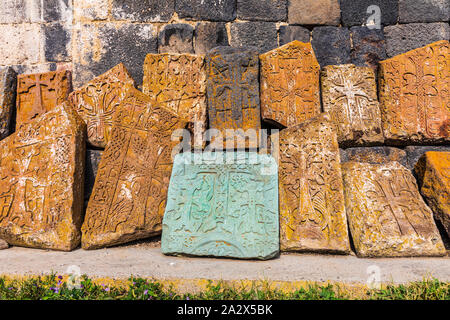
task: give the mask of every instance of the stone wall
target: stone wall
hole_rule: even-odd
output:
[[[86,82],[122,61],[140,86],[143,75],[142,67],[146,53],[169,52],[186,52],[202,54],[216,45],[255,46],[261,53],[296,39],[305,42],[311,41],[321,66],[332,64],[351,63],[375,67],[378,61],[436,41],[449,38],[449,1],[443,0],[230,0],[3,0],[0,9],[0,66],[13,65],[19,73],[40,72],[65,68],[73,69],[74,88]],[[370,5],[377,5],[381,12],[381,29],[370,29],[364,26],[375,11],[367,13]]]

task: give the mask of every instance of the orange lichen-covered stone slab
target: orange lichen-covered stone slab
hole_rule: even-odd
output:
[[[422,194],[433,211],[436,219],[440,220],[448,235],[450,236],[450,152],[426,152],[415,166],[415,171],[418,176]]]
[[[83,206],[83,195],[85,148],[85,133],[86,127],[82,119],[68,105],[61,105],[24,125],[13,134],[0,142],[0,237],[12,245],[69,251],[79,246],[81,236],[80,232]]]
[[[206,99],[206,73],[204,61],[204,56],[185,54],[167,54],[148,54],[145,61],[144,68],[143,93],[147,94],[160,105],[172,111],[181,117],[192,123],[191,127],[194,132],[194,148],[203,148],[203,136],[206,129],[207,114]]]
[[[271,139],[279,141],[279,186],[280,208],[280,239],[282,251],[313,251],[349,253],[350,249],[346,215],[345,212],[343,188],[337,139],[327,114],[322,114],[301,124],[284,130]]]
[[[74,108],[87,124],[88,136],[88,141],[92,146],[104,148],[108,143],[112,126],[112,118],[115,111],[123,99],[126,93],[126,89],[128,84],[134,87],[135,83],[123,64],[119,64],[105,73],[97,77],[69,95],[69,100]]]
[[[161,233],[162,219],[164,213],[167,193],[172,166],[172,150],[180,142],[170,139],[174,130],[185,128],[187,122],[183,121],[175,114],[157,105],[153,104],[150,98],[134,88],[129,88],[127,94],[116,111],[114,115],[110,141],[107,146],[100,161],[92,194],[88,204],[85,220],[82,229],[82,248],[87,249],[94,249],[123,243],[147,237]]]
[[[281,47],[260,55],[261,71],[261,83],[260,87],[261,95],[261,110],[262,118],[267,121],[274,121],[286,127],[294,126],[319,114],[320,110],[319,66],[312,47],[310,43],[303,43],[299,41],[293,41]]]
[[[59,71],[36,74],[19,75],[17,79],[17,109],[16,126],[17,128],[42,114],[55,108],[56,106],[65,102],[69,94],[72,90],[71,76],[71,72],[67,70]]]
[[[433,214],[421,197],[414,177],[410,171],[397,162],[391,162],[379,165],[375,164],[348,162],[342,165],[346,208],[350,228],[357,255],[361,257],[389,257],[412,256],[444,256],[446,252],[438,230],[433,219]]]
[[[330,65],[323,68],[321,74],[322,96],[324,111],[330,113],[332,121],[335,125],[339,144],[343,146],[368,145],[381,144],[384,140],[381,125],[381,117],[377,95],[376,77],[374,71],[368,67],[360,67],[350,64],[344,65]]]
[[[380,98],[383,128],[386,141],[399,143],[412,142],[420,143],[450,141],[450,107],[449,103],[450,97],[450,56],[449,41],[439,41],[421,48],[416,49],[387,60],[380,62]]]

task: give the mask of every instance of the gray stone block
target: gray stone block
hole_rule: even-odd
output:
[[[160,32],[158,40],[159,52],[162,53],[194,53],[193,44],[193,39],[194,29],[191,25],[185,24],[169,24],[164,27]]]
[[[276,24],[271,22],[244,22],[242,23],[233,23],[231,26],[231,46],[238,47],[253,47],[257,49],[259,53],[263,53],[271,50],[277,47],[278,38],[277,33]]]
[[[376,70],[378,67],[378,62],[387,59],[386,50],[386,43],[383,31],[378,29],[370,29],[366,27],[361,27],[357,26],[351,28],[350,31],[352,36],[353,46],[351,54],[352,63],[358,66],[369,66]]]
[[[312,45],[317,59],[321,67],[328,65],[333,65],[350,63],[351,61],[350,52],[351,54],[350,32],[347,28],[343,28],[328,26],[321,26],[313,29],[312,34]]]
[[[372,5],[376,5],[380,8],[381,12],[381,25],[392,25],[397,23],[398,19],[398,14],[399,10],[398,5],[398,0],[340,0],[341,14],[341,19],[344,26],[361,26],[366,24],[368,19],[373,13],[367,13],[368,7]]]
[[[53,23],[51,24],[47,24],[43,26],[45,41],[44,49],[45,57],[46,61],[57,62],[63,62],[71,60],[71,54],[70,49],[72,32],[71,28],[61,23]]]
[[[287,19],[287,0],[237,0],[237,15],[238,19],[256,21],[275,21],[273,22],[286,21]]]
[[[448,22],[450,19],[450,0],[399,0],[399,22],[402,23],[427,22]]]
[[[306,28],[299,26],[280,26],[279,31],[279,45],[281,46],[288,43],[293,41],[296,40],[303,42],[309,42],[310,40],[310,31]]]
[[[229,46],[229,41],[227,31],[224,23],[216,22],[201,22],[196,25],[195,32],[195,54],[206,54],[210,50],[215,47],[220,46]]]
[[[340,23],[341,14],[340,9],[339,0],[289,0],[288,13],[288,21],[290,24],[313,25],[331,25],[338,26]]]
[[[137,22],[168,22],[171,18],[174,12],[175,6],[175,0],[138,0],[140,1],[132,0],[112,0],[112,15],[114,19],[121,20],[127,20]]]
[[[419,160],[422,155],[429,151],[448,152],[450,152],[450,146],[407,146],[405,149],[407,156],[408,161],[407,166],[412,171]]]
[[[236,17],[236,0],[177,0],[175,6],[175,10],[180,18],[191,20],[223,21],[233,21]]]

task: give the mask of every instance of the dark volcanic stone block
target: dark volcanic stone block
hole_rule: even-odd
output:
[[[352,63],[358,66],[368,66],[377,69],[379,61],[387,59],[386,50],[386,46],[384,34],[382,30],[374,29],[370,29],[366,27],[358,27],[352,27],[350,30],[352,37],[353,45],[352,54],[351,52]]]
[[[399,10],[398,5],[398,0],[340,0],[341,12],[341,17],[343,25],[346,26],[365,25],[368,19],[373,13],[367,13],[368,7],[372,5],[376,5],[380,8],[381,12],[381,25],[392,25],[397,23]]]
[[[407,167],[411,170],[413,170],[415,166],[423,154],[424,155],[426,152],[431,151],[446,152],[450,152],[450,146],[406,146],[405,150],[407,154],[408,162]]]
[[[246,20],[261,21],[286,21],[287,17],[287,0],[237,0],[237,15],[238,19]]]
[[[46,61],[58,62],[71,61],[71,56],[69,51],[69,47],[71,43],[71,37],[72,33],[70,29],[63,24],[59,23],[53,23],[55,24],[44,25],[43,27],[45,39],[45,57]]]
[[[399,22],[402,23],[425,22],[448,22],[450,19],[450,0],[399,0]]]
[[[114,19],[121,20],[127,20],[141,22],[168,22],[172,16],[174,12],[175,0],[138,0],[140,1],[132,0],[112,0],[112,15]]]
[[[242,23],[233,23],[231,26],[231,45],[235,47],[245,47],[249,46],[257,48],[260,54],[271,50],[277,47],[277,41],[278,43],[276,24],[271,22],[244,22]]]
[[[229,46],[229,41],[227,31],[224,23],[208,22],[201,22],[196,25],[195,32],[195,54],[206,54],[210,50],[215,47],[220,46]]]
[[[312,44],[319,64],[323,67],[327,65],[344,64],[350,63],[351,59],[350,55],[351,51],[350,32],[347,28],[340,28],[331,26],[315,27],[312,32]]]
[[[169,24],[164,27],[161,31],[159,35],[159,53],[194,53],[193,44],[193,40],[194,28],[187,24]]]
[[[279,31],[279,45],[281,46],[288,43],[293,41],[296,40],[303,42],[309,42],[310,40],[310,31],[306,28],[299,26],[280,26]]]
[[[179,17],[192,20],[224,21],[233,21],[236,17],[236,0],[177,0],[176,3],[175,9]]]
[[[13,129],[13,117],[15,110],[16,95],[17,81],[17,73],[10,67],[2,67],[0,70],[0,140],[5,138],[12,133]]]
[[[360,162],[375,164],[382,164],[393,161],[396,161],[400,163],[404,166],[407,166],[407,155],[405,151],[401,149],[392,147],[385,147],[382,146],[378,147],[360,147],[350,148],[343,150],[341,148],[341,163],[353,161]]]
[[[85,207],[86,207],[92,192],[96,177],[98,168],[103,152],[102,150],[97,150],[87,149],[86,152],[85,176],[84,193],[84,197]]]

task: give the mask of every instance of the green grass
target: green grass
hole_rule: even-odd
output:
[[[360,299],[407,300],[450,300],[450,284],[433,279],[425,280],[404,285],[388,285],[378,290],[364,289],[362,293],[357,293],[338,285],[329,284],[325,285],[313,284],[293,292],[285,292],[262,286],[247,288],[235,288],[220,282],[216,284],[209,283],[204,291],[197,293],[189,293],[179,294],[171,287],[166,288],[157,281],[135,278],[130,278],[128,286],[118,285],[109,286],[97,283],[83,275],[80,288],[69,289],[66,280],[61,276],[49,275],[47,276],[35,277],[19,280],[8,280],[4,277],[0,277],[0,300],[153,300],[273,300],[277,299],[290,300],[337,300]]]

